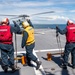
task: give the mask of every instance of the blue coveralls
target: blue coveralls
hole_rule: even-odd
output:
[[[27,63],[30,63],[31,60],[35,62],[37,59],[36,55],[35,57],[33,53],[33,49],[35,46],[35,41],[33,44],[27,45],[26,46],[27,37],[28,39],[28,34],[25,30],[23,34],[24,36],[23,35],[22,40],[21,47],[24,48],[25,46],[26,50],[26,53]]]
[[[1,54],[2,62],[2,66],[10,66],[14,65],[14,50],[13,41],[12,44],[6,44],[0,43]],[[22,32],[20,32],[20,28],[17,24],[16,27],[11,26],[11,29],[10,30],[12,34],[13,32],[18,34]],[[10,62],[9,64],[8,57],[10,58]],[[13,38],[13,37],[12,36],[12,38]]]
[[[65,47],[63,58],[64,59],[64,63],[67,67],[68,63],[68,58],[70,53],[71,53],[72,59],[72,65],[75,66],[75,41],[74,43],[70,43],[66,42]],[[58,27],[57,32],[58,32],[63,35],[64,34],[68,33],[67,32],[67,29],[65,28],[64,30],[60,30]]]

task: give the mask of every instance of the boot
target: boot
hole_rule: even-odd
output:
[[[27,65],[32,67],[34,65],[30,63],[32,62],[27,62]]]
[[[26,58],[27,56],[26,61],[27,65],[32,67],[33,65],[32,63],[31,65],[31,60],[27,55]]]
[[[75,65],[72,65],[72,68],[75,69]]]
[[[36,70],[38,70],[42,62],[37,60],[36,62],[37,66],[36,65]]]
[[[8,71],[8,66],[7,65],[3,66],[4,65],[1,66],[5,73]]]
[[[62,67],[60,68],[67,69],[67,66],[64,64],[63,64],[59,66]]]
[[[12,69],[12,73],[13,72],[17,71],[16,66],[12,65],[9,67]]]

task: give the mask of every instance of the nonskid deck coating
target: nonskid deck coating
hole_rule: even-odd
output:
[[[38,32],[42,32],[45,34],[35,34],[35,42],[36,40],[35,45],[34,52],[35,50],[37,57],[38,55],[39,60],[42,61],[42,66],[44,70],[45,74],[46,75],[75,75],[75,69],[72,69],[69,65],[67,69],[68,70],[61,69],[59,65],[60,65],[61,61],[60,58],[60,54],[58,55],[54,55],[52,56],[52,60],[50,61],[45,60],[47,59],[47,53],[50,52],[51,53],[60,52],[61,49],[59,50],[57,42],[56,33],[54,29],[37,29],[34,31]],[[43,70],[42,72],[40,68],[38,71],[40,71],[40,74],[36,74],[34,70],[35,67],[24,66],[20,63],[22,62],[18,63],[17,62],[17,67],[18,65],[21,69],[20,70],[15,72],[16,73],[13,73],[13,75],[44,75]],[[23,36],[19,35],[16,35],[17,41],[17,49],[18,53],[21,52],[25,53],[25,49],[22,49],[21,46],[21,37]],[[64,51],[65,41],[65,36],[60,35],[61,45],[61,46],[63,49]],[[0,65],[0,75],[12,75],[12,74],[11,72],[7,73],[4,73]],[[71,63],[71,59],[70,58],[69,63]],[[55,52],[54,50],[55,48]],[[14,45],[15,47],[15,44]]]

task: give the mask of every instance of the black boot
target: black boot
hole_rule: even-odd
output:
[[[27,65],[32,67],[34,65],[30,63],[32,62],[27,62]]]
[[[27,59],[26,62],[27,60],[27,65],[32,67],[34,65],[32,64],[31,63],[31,59],[27,56],[26,55]]]
[[[67,66],[64,64],[63,64],[59,66],[62,67],[60,68],[67,69]]]
[[[36,70],[38,70],[42,62],[40,61],[35,61],[37,65],[36,68]]]
[[[7,65],[3,66],[4,65],[1,66],[5,73],[6,72],[8,71],[8,66]]]
[[[72,68],[75,69],[75,65],[72,65]]]
[[[12,65],[9,67],[12,69],[12,73],[13,72],[17,71],[16,66]]]

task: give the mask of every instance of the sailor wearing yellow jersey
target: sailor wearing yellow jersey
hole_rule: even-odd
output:
[[[24,28],[22,40],[21,47],[24,48],[25,46],[26,49],[26,53],[27,63],[30,67],[31,63],[29,62],[32,60],[33,61],[37,64],[36,69],[38,70],[41,64],[41,61],[38,61],[37,58],[33,53],[33,49],[35,46],[35,42],[34,33],[34,29],[27,21],[23,21],[25,22],[22,22],[22,27]]]

